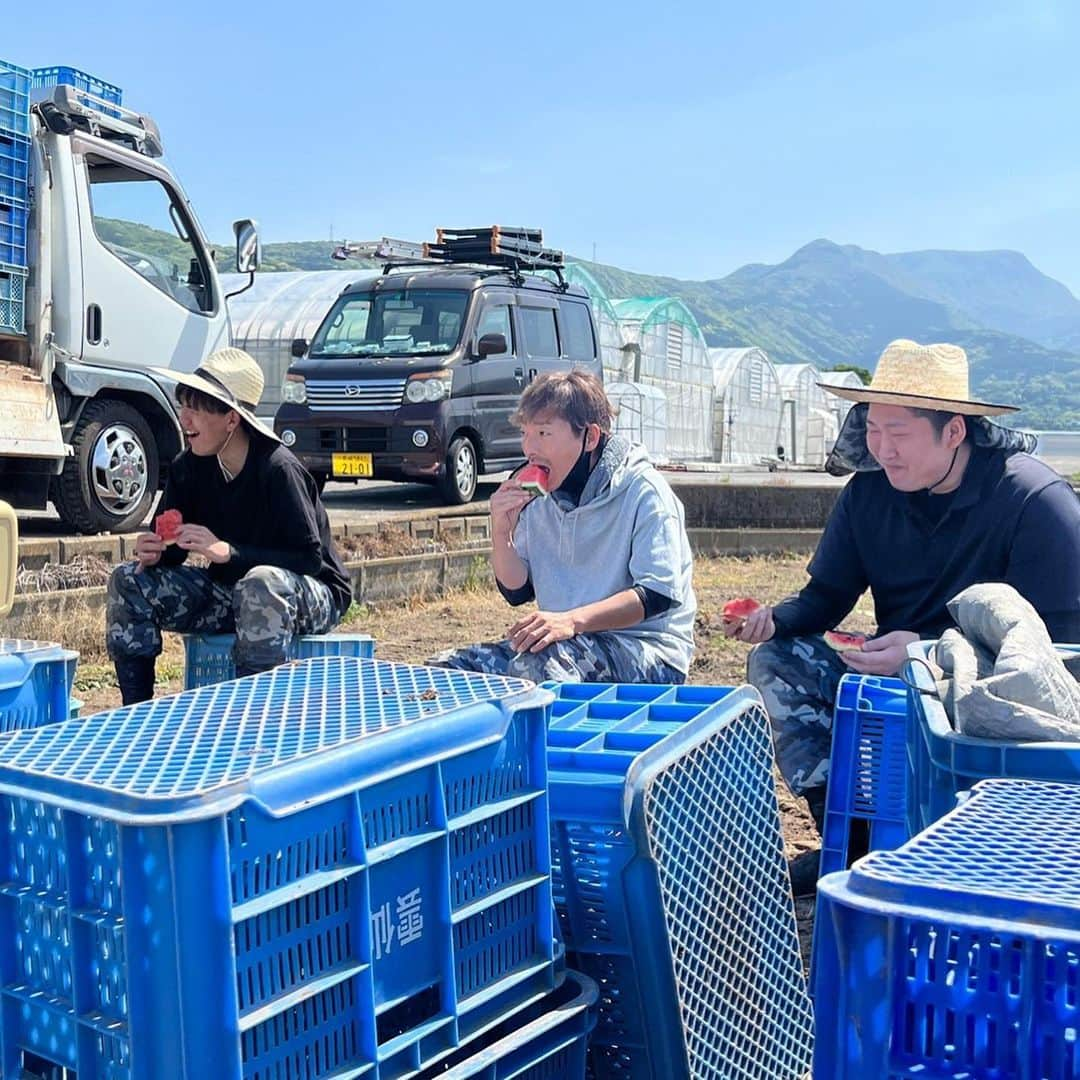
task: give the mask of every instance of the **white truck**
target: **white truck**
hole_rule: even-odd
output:
[[[6,208],[14,225],[0,235],[0,496],[21,509],[43,508],[50,499],[69,528],[85,533],[133,530],[145,518],[174,456],[183,446],[172,381],[149,369],[196,370],[205,356],[230,342],[228,315],[211,251],[179,182],[163,161],[159,132],[151,117],[122,107],[117,89],[69,69],[40,69],[52,77],[30,81],[24,136],[18,132],[20,70],[0,61],[0,92],[15,79],[16,91],[0,97],[0,165],[0,216]],[[237,270],[253,276],[259,262],[259,241],[253,221],[235,222]],[[25,228],[25,260],[3,258],[21,251],[2,242],[20,239],[19,221]]]

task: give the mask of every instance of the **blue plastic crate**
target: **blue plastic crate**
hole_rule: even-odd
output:
[[[571,970],[561,987],[524,1013],[504,1021],[481,1039],[471,1043],[424,1075],[449,1080],[583,1080],[586,1075],[586,1053],[588,1037],[596,1022],[596,1007],[599,991],[595,981]]]
[[[906,737],[908,690],[900,679],[871,676],[846,675],[841,678],[834,711],[833,734],[820,871],[822,875],[847,868],[854,831],[860,831],[857,842],[861,852],[895,848],[908,839],[906,805],[907,758]]]
[[[548,694],[518,679],[337,657],[288,665],[254,676],[0,739],[0,1075],[15,1076],[24,1051],[89,1077],[177,1080],[332,1076],[403,1077],[439,1058],[554,990],[554,944],[544,740]]]
[[[99,98],[104,101],[118,106],[122,104],[122,90],[118,87],[94,76],[71,67],[63,66],[36,68],[32,73],[32,89],[37,90],[46,90],[59,84],[68,85]]]
[[[29,137],[29,111],[31,80],[31,72],[0,59],[0,133]]]
[[[817,997],[814,1076],[838,1080],[928,1080],[1078,1080],[1080,1073],[1077,1033],[1080,1026],[1080,845],[1076,841],[1080,809],[1080,786],[1008,780],[982,781],[963,805],[895,851],[872,853],[848,871],[830,875],[819,882],[817,924],[825,939],[819,953],[820,979],[831,991]]]
[[[25,203],[29,203],[29,162],[30,142],[28,138],[0,131],[0,199],[9,200],[13,199]]]
[[[599,1020],[591,1041],[591,1070],[596,1077],[724,1077],[728,1080],[785,1080],[803,1077],[811,1058],[812,1016],[802,968],[775,787],[769,723],[758,694],[750,688],[642,685],[555,684],[548,738],[554,890],[570,966],[595,978],[601,989]]]
[[[25,330],[25,302],[27,271],[8,267],[0,267],[0,333],[4,332],[22,334]]]
[[[234,634],[216,634],[212,635],[184,635],[185,661],[184,689],[187,690],[235,679],[236,673],[232,653],[236,638]],[[371,658],[375,655],[375,641],[370,635],[358,634],[299,635],[292,640],[289,658],[296,660],[335,656]]]
[[[66,720],[69,716],[71,693],[79,654],[52,643],[0,637],[0,734],[29,729]]]
[[[912,836],[955,807],[957,793],[968,790],[980,780],[991,778],[1021,778],[1062,782],[1080,782],[1080,743],[1018,742],[974,738],[955,732],[942,704],[935,696],[910,690],[909,695],[909,719],[907,727],[908,779],[907,803],[908,833]],[[918,642],[908,648],[914,662],[908,665],[911,681],[924,690],[934,690],[934,681],[923,662],[932,658],[935,642]],[[1057,647],[1063,657],[1080,655],[1080,645],[1062,644]]]
[[[0,265],[12,268],[25,270],[27,266],[27,240],[28,208],[26,202],[13,198],[0,198]]]

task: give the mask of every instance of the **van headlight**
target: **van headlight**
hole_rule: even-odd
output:
[[[283,402],[294,404],[305,404],[307,400],[306,383],[304,376],[295,374],[286,374],[281,390],[281,398]]]
[[[452,372],[448,370],[414,376],[408,380],[405,390],[405,397],[411,403],[436,402],[449,398],[452,390]]]

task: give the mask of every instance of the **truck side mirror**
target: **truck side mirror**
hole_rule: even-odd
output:
[[[291,346],[291,356],[295,358],[302,358],[307,352],[309,344],[307,339],[297,338],[292,341]]]
[[[258,235],[257,223],[250,219],[242,219],[234,222],[233,227],[236,240],[236,268],[238,273],[253,273],[258,269],[261,262],[261,246]]]
[[[484,334],[477,343],[477,353],[481,359],[490,355],[498,355],[508,351],[505,335],[500,332]]]

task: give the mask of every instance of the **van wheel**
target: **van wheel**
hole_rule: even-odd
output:
[[[129,404],[111,399],[95,399],[87,403],[75,427],[72,439],[74,454],[65,464],[62,474],[53,480],[52,497],[61,518],[68,526],[81,533],[122,532],[137,528],[145,518],[157,493],[159,474],[158,449],[151,429],[141,414]]]
[[[478,459],[475,446],[467,436],[459,436],[452,441],[447,454],[443,476],[440,481],[440,490],[449,505],[459,505],[471,502],[475,493],[478,474]]]

